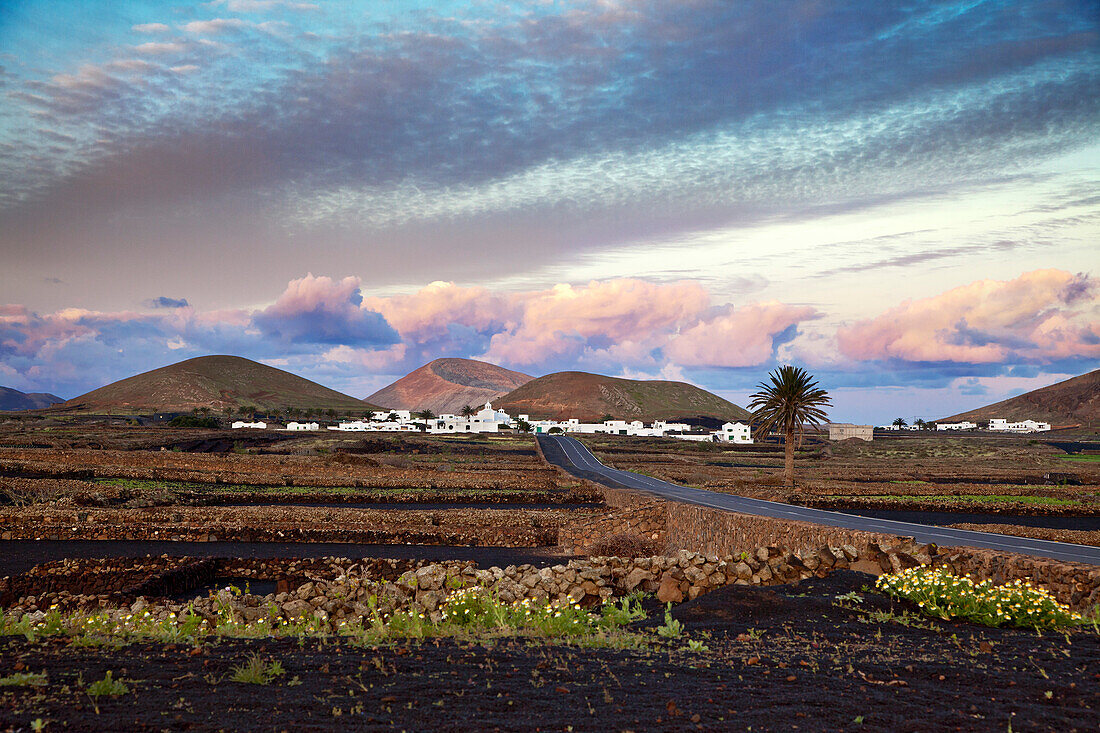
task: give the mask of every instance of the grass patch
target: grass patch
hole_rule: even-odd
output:
[[[101,485],[136,491],[186,493],[200,493],[209,495],[230,494],[250,494],[280,496],[315,495],[350,495],[368,497],[392,498],[404,496],[434,495],[444,493],[451,493],[476,498],[491,498],[503,492],[515,492],[511,489],[498,489],[450,487],[417,487],[385,488],[340,486],[281,486],[238,484],[216,484],[174,481],[114,478],[97,478],[92,481]],[[546,494],[546,490],[533,490],[525,493]]]
[[[42,687],[48,685],[48,676],[45,672],[41,673],[19,672],[0,678],[0,687]]]
[[[285,675],[285,670],[282,664],[277,660],[265,661],[257,655],[252,655],[245,664],[234,667],[230,677],[231,681],[248,684],[267,685],[279,677]]]
[[[361,488],[344,486],[330,487],[256,485],[242,484],[215,484],[177,481],[115,478],[94,478],[93,483],[124,489],[147,491],[196,492],[215,493],[253,493],[286,495],[324,493],[338,494],[363,493],[370,490]]]
[[[1087,462],[1100,463],[1100,454],[1093,455],[1076,455],[1058,456],[1059,459],[1064,460],[1080,462]]]
[[[87,694],[94,698],[105,696],[115,697],[129,693],[130,689],[123,681],[114,679],[112,671],[108,670],[104,678],[91,683],[86,689]]]
[[[933,501],[956,502],[976,502],[989,503],[1000,502],[1051,505],[1073,505],[1080,504],[1079,500],[1041,496],[1019,495],[978,495],[974,494],[960,495],[902,495],[880,494],[879,495],[847,496],[835,495],[831,498],[846,499],[870,499],[900,501]]]
[[[587,610],[574,603],[559,604],[527,600],[505,603],[485,588],[470,587],[455,589],[441,607],[438,620],[413,609],[381,614],[377,597],[368,598],[369,613],[365,617],[329,623],[314,617],[290,620],[281,618],[273,603],[268,609],[268,615],[251,622],[239,621],[228,604],[222,605],[209,620],[188,609],[159,621],[147,612],[132,615],[123,609],[85,614],[64,614],[54,608],[42,618],[15,617],[0,610],[0,636],[19,635],[31,641],[43,638],[67,637],[76,646],[94,646],[146,642],[198,644],[221,637],[246,638],[296,638],[345,637],[353,643],[368,646],[400,640],[445,637],[485,638],[518,637],[565,640],[594,646],[633,647],[648,643],[643,636],[626,630],[624,626],[646,617],[637,594]]]

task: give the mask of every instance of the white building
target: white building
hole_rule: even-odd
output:
[[[937,431],[944,431],[951,430],[955,431],[968,430],[974,430],[978,427],[976,423],[968,421],[964,421],[956,423],[937,423],[936,426]]]
[[[739,422],[735,423],[728,422],[722,425],[721,430],[715,434],[718,440],[722,442],[729,442],[737,444],[751,444],[754,442],[751,436],[751,430],[750,426]]]
[[[234,421],[231,426],[232,429],[266,429],[268,425],[264,422],[256,422]]]
[[[486,402],[483,408],[468,420],[470,428],[469,432],[481,433],[486,432],[498,432],[501,426],[509,426],[513,420],[504,410],[497,410],[492,407],[491,402]],[[454,419],[456,426],[462,421]],[[463,428],[462,432],[467,432]]]
[[[1030,419],[1017,422],[1008,422],[1007,419],[990,419],[988,427],[990,431],[1021,433],[1026,433],[1048,431],[1052,429],[1049,423],[1035,421]]]
[[[362,431],[377,430],[376,423],[359,420],[354,421],[344,421],[339,423],[335,426],[330,426],[328,430],[345,431]]]
[[[288,431],[318,431],[320,427],[319,423],[315,422],[289,422],[285,429]]]
[[[383,410],[373,412],[370,418],[371,422],[410,422],[412,419],[412,412],[409,410]],[[393,420],[389,419],[393,416]]]

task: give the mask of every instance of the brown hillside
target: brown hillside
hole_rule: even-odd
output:
[[[476,408],[488,401],[494,400],[530,381],[533,377],[488,363],[474,360],[457,358],[441,358],[428,363],[368,397],[368,401],[390,409],[430,410],[437,414],[458,414],[466,404]]]
[[[0,411],[15,411],[39,409],[47,407],[52,404],[63,402],[62,398],[49,393],[26,393],[10,388],[0,386]]]
[[[950,422],[968,420],[979,423],[994,418],[1017,420],[1031,419],[1048,422],[1053,426],[1073,426],[1096,427],[1100,422],[1100,369],[987,406],[945,418],[941,421]]]
[[[236,356],[219,355],[198,357],[121,380],[70,400],[52,409],[75,412],[96,413],[109,411],[120,413],[179,412],[205,407],[215,410],[253,406],[269,412],[288,408],[311,409],[334,409],[344,413],[361,414],[372,409],[372,405],[285,371]]]
[[[493,404],[513,416],[529,414],[532,419],[554,419],[577,418],[588,422],[609,414],[620,419],[650,421],[654,420],[705,416],[719,419],[744,420],[750,415],[747,411],[724,399],[692,385],[680,382],[631,380],[579,372],[559,372],[532,380]]]

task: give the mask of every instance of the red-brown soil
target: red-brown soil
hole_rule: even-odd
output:
[[[1003,418],[1012,421],[1032,420],[1048,422],[1056,428],[1060,426],[1079,426],[1087,428],[1100,428],[1100,369],[990,405],[954,415],[939,422],[971,421],[981,425],[994,418]]]
[[[343,458],[339,455],[317,456],[271,455],[211,455],[164,451],[59,450],[35,449],[0,449],[0,474],[12,477],[81,479],[108,478],[190,482],[205,484],[235,484],[259,486],[416,488],[448,488],[549,489],[558,487],[557,474],[537,461],[532,449],[527,457],[504,454],[477,459],[445,454],[412,459],[386,456],[380,460]]]
[[[533,379],[528,375],[476,360],[453,358],[441,358],[428,363],[366,398],[370,402],[388,409],[430,410],[437,414],[460,414],[465,405],[479,410],[485,403],[503,396]]]
[[[204,407],[219,412],[225,408],[252,406],[267,411],[291,409],[330,409],[361,414],[374,408],[370,404],[285,371],[236,356],[205,356],[184,361],[127,378],[92,391],[49,409],[53,412],[136,414],[163,412],[185,412]]]
[[[686,638],[704,643],[709,651],[686,652],[684,639],[668,642],[653,634],[662,612],[650,603],[650,620],[638,626],[648,641],[636,648],[613,649],[505,639],[432,640],[362,648],[336,640],[226,640],[197,647],[141,643],[122,647],[72,647],[61,641],[30,642],[13,636],[0,639],[0,677],[18,671],[47,673],[46,687],[0,687],[0,730],[25,730],[38,717],[51,729],[92,730],[465,730],[753,730],[1012,731],[1093,731],[1100,716],[1100,643],[1095,635],[987,629],[962,623],[937,623],[913,615],[911,606],[860,590],[870,577],[838,572],[826,579],[764,589],[731,587],[678,606],[674,615],[684,623]],[[228,676],[252,655],[281,662],[287,672],[267,686],[231,682]],[[94,701],[82,690],[110,670],[131,688],[127,695]],[[905,622],[872,620],[874,611],[894,614]],[[862,597],[861,603],[836,599],[851,591]]]
[[[620,419],[649,421],[699,417],[706,417],[727,420],[746,420],[748,412],[718,396],[687,383],[657,380],[632,380],[580,372],[558,372],[532,380],[500,399],[495,406],[513,416],[528,414],[534,419],[556,419],[577,418],[583,421],[595,421],[607,415]]]
[[[0,508],[0,527],[3,539],[142,540],[208,541],[233,540],[260,542],[333,542],[373,544],[410,544],[532,547],[556,545],[559,526],[598,517],[603,509],[542,510],[465,508],[425,511],[414,508],[380,510],[336,507],[280,506],[98,508],[94,509],[36,505],[16,508]]]

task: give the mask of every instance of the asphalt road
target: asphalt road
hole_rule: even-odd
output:
[[[576,475],[606,484],[644,491],[669,499],[735,512],[915,538],[921,542],[934,543],[940,546],[966,546],[1010,552],[1065,561],[1100,565],[1100,547],[1089,546],[962,530],[859,516],[743,497],[682,486],[635,473],[609,468],[598,461],[582,443],[570,436],[537,436],[547,459]]]

